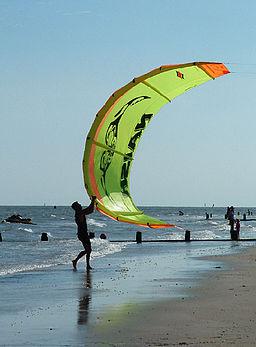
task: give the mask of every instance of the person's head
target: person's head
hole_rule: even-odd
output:
[[[74,209],[76,211],[78,211],[82,209],[81,203],[80,205],[76,200],[75,202],[73,202],[71,206],[73,210]]]

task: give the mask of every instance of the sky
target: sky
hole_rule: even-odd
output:
[[[256,97],[256,24],[255,20],[256,2],[252,0],[237,1],[221,0],[210,1],[200,0],[125,0],[91,0],[0,0],[0,119],[1,123],[0,150],[0,205],[70,205],[75,199],[86,205],[89,199],[84,187],[82,168],[82,161],[86,136],[98,111],[112,93],[134,78],[162,65],[200,61],[224,62],[232,73],[193,89],[164,107],[154,118],[144,133],[137,150],[131,173],[131,195],[137,205],[180,206],[228,206],[256,206],[256,166],[255,159],[256,137]]]

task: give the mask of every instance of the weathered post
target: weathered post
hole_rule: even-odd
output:
[[[190,242],[190,230],[186,230],[185,233],[185,240],[186,242]]]
[[[93,232],[89,232],[89,238],[91,239],[95,238],[95,233]]]
[[[48,237],[47,233],[43,232],[41,235],[41,241],[48,241]]]
[[[142,243],[142,233],[138,231],[137,233],[136,231],[136,242],[138,243]]]

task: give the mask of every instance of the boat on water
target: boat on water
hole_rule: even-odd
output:
[[[9,223],[13,223],[30,224],[36,224],[34,223],[33,223],[31,218],[22,218],[22,216],[18,214],[15,215],[15,214],[3,220],[2,223],[6,222]]]

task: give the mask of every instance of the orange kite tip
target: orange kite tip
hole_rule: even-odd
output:
[[[156,225],[157,224],[152,225],[154,224],[148,225],[150,224],[146,225],[150,228],[155,229],[165,228],[176,227],[174,224],[162,224]]]
[[[223,63],[199,63],[200,68],[201,68],[212,78],[216,78],[226,74],[230,73],[230,72],[227,68]]]

